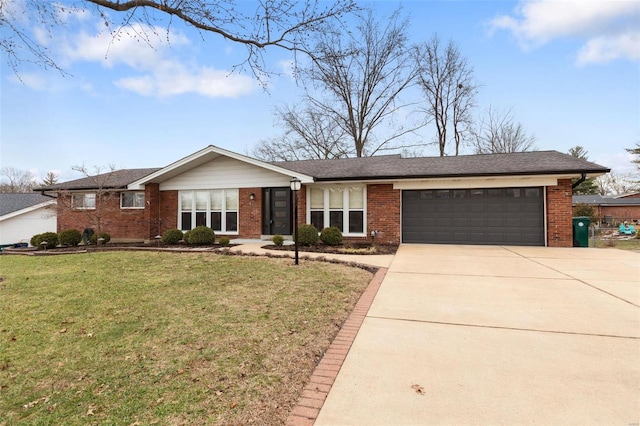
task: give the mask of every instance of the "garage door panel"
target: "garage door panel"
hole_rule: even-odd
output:
[[[508,227],[523,227],[524,225],[524,218],[514,217],[507,217],[505,220],[505,226]]]
[[[466,218],[462,217],[454,217],[452,223],[453,221],[453,226],[458,227],[466,227],[468,223],[468,221]]]
[[[403,191],[402,224],[402,232],[403,242],[485,244],[544,245],[544,207],[543,196],[544,192],[542,188],[480,188],[482,189],[452,190]]]

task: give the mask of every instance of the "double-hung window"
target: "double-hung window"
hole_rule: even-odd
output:
[[[179,227],[184,231],[190,230],[198,226],[206,226],[211,228],[218,233],[228,233],[235,234],[238,230],[238,189],[221,189],[217,190],[180,191],[180,202]]]
[[[145,206],[145,192],[122,192],[120,197],[121,209],[143,209]]]
[[[96,193],[74,193],[71,200],[73,209],[79,209],[92,210],[96,208]]]
[[[320,231],[325,227],[334,226],[341,230],[342,233],[348,235],[361,235],[365,233],[365,202],[366,192],[364,186],[331,186],[329,187],[310,187],[308,193],[308,221]]]

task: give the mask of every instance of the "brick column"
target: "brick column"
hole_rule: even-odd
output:
[[[262,232],[262,188],[241,188],[239,191],[239,207],[238,218],[239,238],[254,239],[260,239]],[[251,194],[254,194],[254,199],[251,201]]]
[[[400,190],[394,190],[392,184],[369,184],[367,187],[367,232],[378,231],[374,241],[384,244],[400,244]]]
[[[147,237],[150,241],[154,240],[155,236],[160,234],[160,197],[159,184],[155,183],[149,183],[145,185],[145,220],[148,225]]]
[[[571,179],[559,179],[556,186],[546,187],[547,245],[550,247],[573,247],[572,198],[572,184]]]

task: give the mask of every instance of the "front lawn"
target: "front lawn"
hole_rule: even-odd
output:
[[[226,424],[283,424],[315,365],[371,278],[370,272],[339,265],[308,261],[295,268],[291,260],[184,253],[107,252],[38,257],[0,255],[0,424]]]

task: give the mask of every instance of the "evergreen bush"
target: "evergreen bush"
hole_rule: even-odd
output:
[[[54,232],[47,232],[35,235],[32,237],[30,242],[33,247],[42,248],[41,243],[47,241],[46,248],[51,249],[56,247],[58,243],[58,234]]]
[[[332,245],[332,246],[341,244],[343,240],[343,236],[339,228],[333,226],[325,228],[321,231],[320,238],[321,241],[328,245]]]
[[[173,229],[167,229],[162,236],[162,242],[166,244],[178,244],[184,237],[184,233],[180,230],[176,228],[171,228]]]
[[[188,232],[188,239],[184,239],[188,244],[195,245],[210,245],[215,243],[215,232],[210,228],[206,226],[199,226]]]
[[[75,229],[69,229],[63,231],[59,233],[58,238],[60,244],[66,246],[70,246],[74,247],[78,246],[82,239],[82,235],[79,230]]]
[[[273,236],[272,241],[276,246],[283,246],[284,242],[284,237],[283,239],[282,235],[277,234]]]
[[[94,233],[91,237],[91,242],[92,244],[96,244],[98,243],[98,239],[102,238],[101,244],[105,244],[109,242],[110,240],[110,234],[109,234],[105,232],[100,232],[102,233]]]
[[[318,232],[314,225],[308,224],[303,224],[298,227],[298,244],[304,246],[310,246],[318,244]]]

